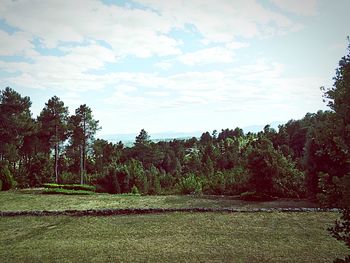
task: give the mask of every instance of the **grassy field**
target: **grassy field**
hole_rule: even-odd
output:
[[[66,216],[50,217],[0,217],[0,262],[331,262],[334,258],[344,256],[349,252],[345,246],[331,237],[326,230],[339,215],[335,213],[326,212],[294,213],[180,213],[124,216],[98,217],[70,217]]]
[[[275,212],[239,213],[184,213],[176,212],[159,214],[100,217],[92,216],[79,217],[59,216],[31,217],[27,216],[13,217],[0,217],[0,262],[330,262],[335,258],[344,256],[349,252],[345,245],[337,241],[328,234],[327,227],[333,225],[339,214],[332,212],[281,213]],[[305,201],[282,200],[271,202],[247,202],[231,198],[200,196],[143,196],[99,194],[83,196],[55,195],[42,195],[36,190],[16,191],[0,192],[0,211],[41,210],[51,210],[121,208],[192,208],[199,207],[218,208],[222,207],[241,208],[314,207],[315,204]]]
[[[236,208],[242,208],[246,209],[253,208],[294,207],[317,207],[316,205],[307,201],[281,200],[270,202],[250,202],[229,198],[222,197],[188,196],[144,196],[122,195],[97,194],[85,196],[86,195],[76,195],[72,196],[62,195],[44,195],[40,194],[36,191],[9,191],[7,192],[0,192],[0,211],[37,210],[67,210],[72,209],[76,210],[112,208],[188,208],[200,207],[219,208],[229,207]]]

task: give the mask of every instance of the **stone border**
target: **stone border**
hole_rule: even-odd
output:
[[[342,209],[334,208],[253,208],[249,209],[233,208],[128,208],[126,209],[101,209],[79,210],[44,211],[0,211],[0,217],[30,216],[96,216],[103,216],[124,215],[147,214],[167,213],[174,212],[217,212],[225,212],[230,213],[241,212],[245,213],[264,212],[340,212]]]

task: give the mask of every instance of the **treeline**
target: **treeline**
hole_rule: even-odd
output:
[[[38,117],[33,119],[30,109],[31,102],[29,97],[24,97],[10,87],[2,90],[0,96],[0,183],[4,191],[13,187],[36,187],[50,182],[91,184],[96,186],[99,191],[111,193],[126,193],[136,188],[142,194],[180,193],[184,194],[199,193],[218,195],[235,195],[242,194],[247,197],[309,197],[316,198],[326,205],[340,205],[345,190],[345,185],[349,185],[350,158],[350,60],[349,55],[342,58],[336,71],[334,86],[330,89],[324,91],[324,99],[328,101],[330,111],[320,111],[314,114],[308,113],[302,120],[290,120],[276,131],[267,125],[260,133],[245,133],[239,128],[203,133],[200,138],[153,142],[146,131],[142,130],[135,140],[134,147],[126,148],[121,142],[114,144],[105,140],[93,138],[99,128],[99,122],[94,119],[91,109],[86,105],[81,105],[73,115],[69,115],[68,109],[56,95],[48,101]]]

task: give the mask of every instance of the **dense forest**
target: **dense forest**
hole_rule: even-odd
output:
[[[93,137],[100,128],[98,120],[94,119],[92,110],[86,105],[81,105],[71,116],[65,104],[55,95],[45,105],[38,117],[33,118],[31,111],[31,100],[8,87],[0,92],[0,189],[5,190],[16,187],[20,188],[40,186],[49,182],[90,184],[96,186],[97,191],[112,193],[129,193],[132,189],[143,194],[164,194],[168,193],[226,195],[240,195],[247,198],[258,198],[289,197],[298,198],[305,197],[317,199],[325,206],[341,206],[342,198],[350,185],[350,54],[340,59],[332,88],[324,89],[324,99],[331,110],[306,114],[301,120],[290,120],[276,131],[268,125],[259,133],[244,133],[242,129],[238,128],[203,133],[199,138],[180,140],[153,142],[146,130],[141,130],[132,147],[124,147],[122,142],[115,144]]]

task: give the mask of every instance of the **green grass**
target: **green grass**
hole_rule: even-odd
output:
[[[37,190],[23,190],[21,191],[14,191],[0,192],[0,211],[37,210],[65,210],[72,209],[76,210],[112,208],[163,208],[202,207],[219,208],[223,207],[242,208],[258,208],[281,207],[315,207],[315,204],[305,201],[280,200],[271,202],[250,202],[227,198],[219,197],[206,197],[184,196],[151,196],[121,195],[98,194],[90,195],[77,195],[73,196],[65,195],[43,195]]]
[[[47,188],[43,190],[42,194],[55,194],[72,195],[90,195],[94,194],[94,192],[85,190],[72,190],[60,188]]]
[[[344,245],[330,236],[326,229],[340,216],[336,213],[315,212],[305,213],[261,213],[179,213],[144,215],[100,217],[70,217],[66,216],[50,217],[0,217],[0,262],[331,262],[334,258],[345,256],[349,251]]]

